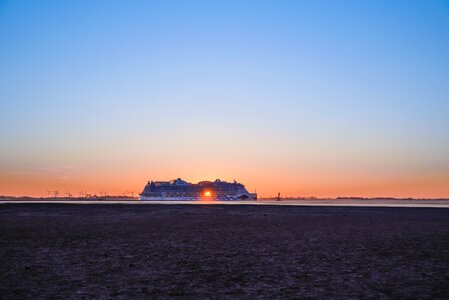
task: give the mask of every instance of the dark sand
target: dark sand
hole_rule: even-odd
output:
[[[298,298],[449,298],[449,209],[421,208],[379,208],[309,207],[178,205],[124,205],[2,204],[0,208],[0,297],[6,299],[29,298],[193,298]]]

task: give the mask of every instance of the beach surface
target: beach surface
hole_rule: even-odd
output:
[[[317,207],[261,205],[173,205],[79,204],[0,204],[0,294],[3,299],[40,298],[213,298],[390,298],[448,298],[449,292],[449,208],[339,207]]]

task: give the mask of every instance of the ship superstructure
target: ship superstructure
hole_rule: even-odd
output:
[[[246,190],[244,185],[235,181],[231,183],[217,179],[214,181],[202,181],[195,184],[187,182],[180,178],[169,181],[149,181],[140,195],[140,200],[173,200],[177,201],[182,200],[191,200],[206,199],[215,200],[257,200],[257,193],[250,193]]]

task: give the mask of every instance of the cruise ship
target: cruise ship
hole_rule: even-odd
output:
[[[140,195],[140,200],[169,200],[173,201],[188,200],[257,200],[257,193],[250,193],[246,190],[244,185],[235,181],[231,183],[217,179],[214,181],[202,181],[195,184],[187,182],[180,178],[169,181],[149,181]]]

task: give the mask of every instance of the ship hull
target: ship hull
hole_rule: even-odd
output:
[[[198,198],[192,197],[157,197],[145,196],[141,196],[140,195],[139,200],[148,201],[191,201],[198,200]]]
[[[139,200],[146,201],[195,201],[199,200],[214,201],[212,200],[221,201],[228,201],[249,200],[256,200],[256,197],[252,197],[232,196],[220,197],[216,198],[198,197],[175,197],[171,196],[161,197],[148,196],[140,195]]]

